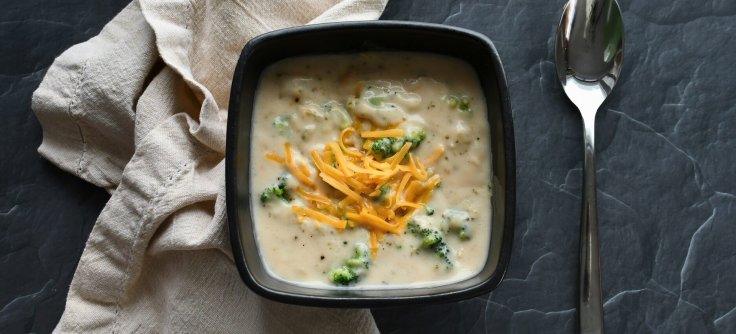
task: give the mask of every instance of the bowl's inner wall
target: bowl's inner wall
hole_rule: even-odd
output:
[[[508,137],[504,135],[504,127],[501,95],[492,52],[487,45],[473,36],[461,34],[454,31],[440,31],[412,28],[387,28],[374,26],[369,29],[365,27],[346,27],[339,30],[314,30],[307,33],[295,32],[254,40],[250,53],[246,55],[240,89],[239,104],[237,121],[236,136],[234,178],[236,183],[237,201],[237,221],[240,231],[240,240],[245,258],[245,264],[251,278],[268,291],[274,293],[328,299],[338,298],[356,301],[364,299],[440,295],[473,289],[493,279],[499,279],[504,270],[497,270],[502,248],[505,222],[507,155],[504,144]],[[412,289],[361,290],[357,289],[343,290],[316,289],[291,285],[270,276],[266,271],[258,252],[251,219],[249,173],[251,123],[255,94],[262,70],[270,64],[285,58],[309,54],[349,53],[366,51],[409,51],[441,54],[463,59],[473,66],[478,74],[486,99],[491,132],[492,174],[492,222],[490,248],[486,264],[480,274],[467,280],[443,286]]]

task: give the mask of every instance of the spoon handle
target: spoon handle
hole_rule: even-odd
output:
[[[595,125],[595,112],[584,112],[583,116],[585,151],[584,163],[583,196],[580,237],[579,310],[579,321],[580,333],[586,334],[591,333],[603,333],[603,313],[602,306],[599,249],[599,241],[597,217],[595,163],[594,151]]]

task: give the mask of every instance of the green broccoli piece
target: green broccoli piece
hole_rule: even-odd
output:
[[[347,265],[343,265],[334,269],[329,272],[330,280],[334,283],[338,285],[348,285],[357,281],[359,277],[355,270]]]
[[[440,232],[436,230],[428,228],[422,228],[413,221],[408,224],[408,227],[410,232],[420,239],[420,247],[426,249],[430,250],[445,263],[447,269],[451,269],[453,266],[453,262],[450,256],[451,252]]]
[[[327,119],[327,117],[331,118],[342,130],[350,126],[353,122],[352,118],[348,112],[345,107],[334,101],[326,102],[322,107]]]
[[[425,130],[423,129],[419,129],[412,131],[409,135],[404,137],[404,141],[413,143],[412,144],[411,149],[416,149],[426,137],[427,135]]]
[[[357,268],[366,267],[367,269],[367,264],[362,259],[354,258],[350,258],[345,261],[345,264],[349,267],[353,268]]]
[[[348,285],[358,281],[361,275],[367,270],[368,270],[372,262],[370,256],[370,251],[367,245],[363,243],[357,243],[354,249],[353,256],[345,261],[343,265],[333,269],[329,273],[330,280],[337,285]]]
[[[391,188],[388,184],[383,184],[379,189],[379,195],[374,198],[375,201],[380,204],[385,204],[386,201],[389,194],[390,194]]]
[[[466,114],[472,114],[472,109],[470,106],[471,99],[467,96],[463,96],[459,97],[453,95],[449,95],[444,97],[444,99],[447,103],[450,108],[453,109],[457,108],[461,113]]]
[[[371,263],[370,251],[368,246],[363,243],[357,243],[354,249],[353,257],[347,260],[346,264],[357,270],[359,268],[368,269]]]
[[[420,128],[414,130],[407,136],[399,138],[385,137],[377,140],[371,145],[371,150],[374,154],[385,158],[393,155],[401,149],[406,142],[411,142],[412,144],[410,150],[416,149],[421,143],[426,138],[427,134],[425,130]]]
[[[451,259],[450,258],[450,250],[446,243],[445,242],[441,242],[439,243],[434,245],[431,249],[437,257],[439,257],[444,263],[445,261],[446,267],[447,269],[451,269],[453,267],[453,263]]]
[[[430,248],[436,245],[442,241],[442,237],[439,231],[435,230],[427,229],[423,229],[421,235],[421,247],[426,248]]]
[[[392,147],[395,140],[394,138],[382,138],[375,141],[371,146],[371,151],[376,155],[383,157],[388,157],[394,154],[395,152]]]
[[[469,240],[472,235],[467,227],[463,227],[458,233],[460,239],[465,240]]]
[[[268,187],[261,193],[260,198],[262,205],[264,205],[268,202],[277,198],[284,200],[286,202],[290,202],[292,199],[291,195],[289,194],[287,182],[289,176],[283,175],[278,178],[276,183]]]
[[[374,106],[380,106],[384,103],[385,99],[385,97],[377,96],[372,97],[368,98],[369,103]]]
[[[435,212],[434,208],[428,207],[430,206],[425,206],[425,211],[428,216],[432,216]]]
[[[401,150],[405,142],[406,141],[402,138],[391,138],[392,140],[391,148],[392,150],[392,155]]]
[[[287,115],[282,115],[276,117],[273,122],[274,127],[280,135],[284,135],[289,133],[290,131],[290,117]]]
[[[456,209],[447,209],[442,213],[443,221],[443,229],[450,231],[457,232],[460,239],[465,240],[469,240],[472,236],[472,226],[471,226],[473,219],[467,211],[460,210]]]
[[[472,110],[470,106],[470,98],[466,96],[464,96],[460,98],[458,109],[459,109],[461,113],[467,114],[471,114]]]
[[[450,95],[445,98],[445,100],[449,107],[453,109],[457,107],[459,100],[456,96]]]

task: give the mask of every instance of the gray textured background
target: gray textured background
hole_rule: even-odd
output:
[[[736,72],[733,62],[736,50],[736,1],[621,0],[626,31],[626,50],[622,80],[598,116],[596,141],[606,326],[609,333],[736,333],[736,139]],[[373,310],[382,332],[529,332],[574,332],[582,149],[581,122],[555,80],[552,59],[553,34],[564,1],[534,0],[442,1],[392,0],[382,18],[442,23],[474,29],[489,36],[498,48],[509,80],[517,141],[517,218],[512,262],[506,279],[494,293],[458,303]],[[32,0],[3,3],[0,19],[0,100],[4,119],[0,124],[0,315],[0,332],[49,332],[60,317],[71,276],[93,222],[107,198],[106,194],[64,173],[39,158],[35,150],[41,139],[40,126],[30,111],[30,97],[53,59],[69,46],[92,37],[128,1],[48,1]]]

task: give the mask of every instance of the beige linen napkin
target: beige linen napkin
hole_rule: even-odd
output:
[[[94,226],[71,284],[66,307],[56,332],[176,332],[262,332],[289,333],[376,332],[375,323],[367,310],[318,309],[285,305],[267,301],[247,290],[236,271],[227,239],[224,192],[224,145],[229,91],[234,66],[243,45],[252,37],[271,30],[315,22],[377,19],[387,0],[315,0],[263,1],[136,0],[120,13],[97,36],[64,52],[53,64],[33,97],[33,108],[45,132],[39,153],[61,168],[111,192],[112,196]]]

